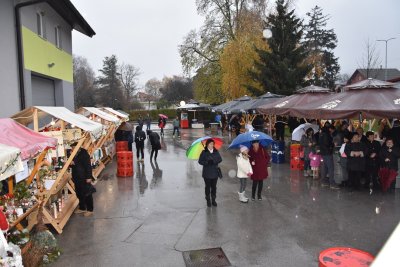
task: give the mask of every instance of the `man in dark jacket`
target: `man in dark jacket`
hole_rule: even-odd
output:
[[[319,140],[318,140],[320,148],[320,152],[323,159],[323,165],[321,171],[322,186],[330,186],[330,188],[335,190],[340,189],[336,183],[334,179],[334,169],[333,152],[334,146],[332,134],[335,130],[334,126],[329,124],[322,128],[322,130],[319,136]],[[329,175],[329,179],[327,178],[327,174]]]
[[[381,147],[380,143],[378,141],[374,140],[375,138],[374,132],[370,131],[369,130],[366,134],[367,141],[366,146],[367,151],[366,158],[366,175],[368,179],[367,181],[369,185],[370,189],[371,188],[377,189],[379,186],[378,180],[379,162],[379,154]]]
[[[150,130],[148,132],[149,139],[152,147],[150,158],[150,160],[151,162],[154,154],[154,159],[156,162],[158,154],[158,150],[161,149],[160,137],[157,133]]]
[[[89,216],[93,215],[93,199],[92,195],[93,191],[90,189],[94,187],[91,184],[93,178],[90,157],[87,151],[83,148],[79,148],[79,149],[72,162],[71,161],[72,173],[72,179],[74,183],[77,196],[79,200],[79,208],[74,212],[77,214],[83,213],[84,216]],[[77,143],[73,143],[71,146],[72,151],[76,148]]]
[[[345,153],[347,157],[347,165],[350,189],[358,190],[359,186],[362,176],[365,171],[366,161],[366,154],[367,156],[366,148],[364,143],[360,142],[361,139],[359,134],[356,132],[354,132],[350,143],[346,145],[345,149]]]
[[[143,162],[144,162],[144,142],[146,138],[146,134],[145,133],[140,126],[137,126],[136,129],[135,136],[135,140],[137,152],[137,160]],[[139,154],[141,154],[141,159],[139,159]]]

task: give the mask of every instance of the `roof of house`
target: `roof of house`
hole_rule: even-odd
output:
[[[139,101],[141,102],[146,101],[157,101],[158,99],[158,98],[152,95],[142,92],[138,92],[134,97]]]
[[[354,77],[357,72],[359,72],[365,79],[367,78],[371,78],[379,80],[385,81],[385,74],[385,73],[387,69],[387,78],[386,80],[389,81],[393,79],[398,78],[400,77],[400,72],[398,69],[394,68],[387,68],[389,69],[379,68],[377,69],[369,69],[369,77],[367,77],[367,69],[357,69],[351,77],[350,80]]]
[[[80,13],[71,2],[70,0],[47,0],[46,2],[62,17],[72,26],[72,28],[90,37],[94,36],[96,34],[89,24],[88,23],[83,17]]]

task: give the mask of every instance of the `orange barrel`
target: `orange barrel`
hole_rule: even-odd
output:
[[[291,159],[290,162],[290,169],[293,170],[304,170],[304,161],[303,161],[299,159]]]
[[[117,142],[116,143],[116,150],[117,152],[122,151],[128,151],[128,141],[119,141]]]
[[[352,248],[340,247],[336,247],[334,248],[330,248],[325,250],[320,253],[319,258],[319,267],[361,267],[370,266],[374,260],[374,256],[366,252],[356,249]]]
[[[133,165],[133,152],[129,151],[121,151],[116,153],[117,155],[117,176],[120,177],[129,177],[133,176],[133,170],[134,172]]]
[[[299,144],[291,144],[290,147],[290,156],[291,158],[295,157],[299,157],[300,153],[300,152],[302,149],[301,145]]]

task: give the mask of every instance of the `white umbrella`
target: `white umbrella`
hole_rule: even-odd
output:
[[[302,136],[303,136],[308,128],[312,128],[314,131],[314,133],[318,131],[319,130],[319,126],[315,124],[307,123],[299,125],[296,129],[293,130],[292,135],[292,141],[301,141]]]

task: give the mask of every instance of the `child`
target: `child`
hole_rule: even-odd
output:
[[[247,180],[253,173],[252,167],[249,160],[249,156],[248,153],[249,149],[245,146],[241,146],[240,148],[240,152],[241,152],[237,157],[237,164],[238,168],[237,175],[240,181],[240,188],[238,193],[239,197],[239,201],[246,203],[248,202],[248,198],[245,195],[245,191]]]
[[[309,153],[310,163],[311,168],[313,172],[313,179],[318,179],[319,175],[319,168],[321,164],[321,162],[322,156],[321,158],[319,147],[317,146]]]

